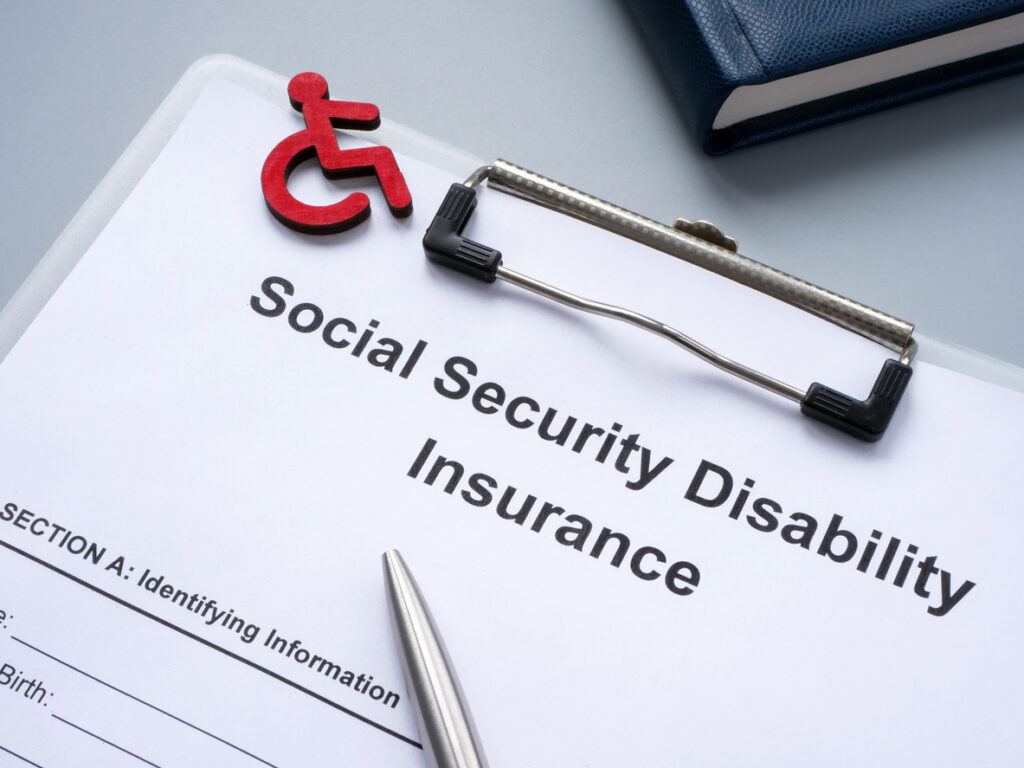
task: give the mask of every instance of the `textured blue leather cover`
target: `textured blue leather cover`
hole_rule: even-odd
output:
[[[1024,11],[1024,0],[626,0],[685,115],[707,153],[717,154],[1003,75],[1024,71],[1024,44],[851,91],[753,119],[713,132],[711,126],[724,100],[737,86],[763,83],[987,22]]]

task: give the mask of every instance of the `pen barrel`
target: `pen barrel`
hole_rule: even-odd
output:
[[[487,768],[487,763],[453,666],[435,623],[415,581],[398,552],[393,550],[384,555],[385,586],[396,640],[401,649],[402,664],[409,694],[413,702],[428,764],[434,768]]]
[[[698,266],[797,307],[874,341],[894,351],[902,352],[911,341],[914,325],[743,256],[512,164],[499,158],[489,169],[488,184],[500,190],[529,200],[595,225]]]

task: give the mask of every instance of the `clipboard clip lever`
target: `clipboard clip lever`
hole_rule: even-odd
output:
[[[738,254],[735,241],[707,222],[685,222],[683,226],[669,227],[499,159],[473,173],[464,183],[452,184],[422,241],[429,260],[489,283],[500,279],[544,297],[582,311],[616,319],[660,335],[720,369],[800,404],[803,414],[865,441],[877,441],[884,433],[912,375],[910,364],[917,351],[912,325]],[[476,206],[476,187],[486,179],[491,187],[574,217],[662,251],[784,301],[870,339],[900,354],[898,358],[886,360],[868,397],[861,401],[815,381],[805,391],[727,358],[664,323],[628,309],[583,298],[504,267],[501,251],[466,238],[461,235]]]

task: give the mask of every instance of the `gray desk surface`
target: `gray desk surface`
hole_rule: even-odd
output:
[[[430,3],[346,0],[262,3],[249,0],[79,3],[57,0],[47,3],[8,3],[0,30],[0,91],[5,99],[0,175],[4,180],[0,218],[5,244],[0,261],[0,306],[6,302],[189,64],[207,53],[232,53],[285,74],[314,69],[328,77],[334,97],[376,102],[385,116],[489,159],[497,155],[662,221],[678,217],[711,219],[739,240],[742,253],[917,323],[921,332],[1024,366],[1024,159],[1024,76],[1012,77],[720,158],[703,157],[692,141],[628,14],[619,2],[521,0],[513,3],[436,0]]]

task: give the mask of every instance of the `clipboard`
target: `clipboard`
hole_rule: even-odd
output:
[[[69,227],[0,319],[3,346],[0,350],[0,356],[6,355],[25,328],[101,231],[112,214],[130,194],[133,188],[183,118],[199,92],[214,77],[224,78],[287,109],[284,99],[286,79],[229,57],[216,57],[199,62],[190,71],[161,108]],[[468,178],[482,165],[481,161],[395,125],[385,123],[378,138],[404,154],[426,160],[451,172],[454,178]],[[948,365],[964,370],[985,371],[988,378],[1021,384],[1020,370],[964,352],[960,353],[926,338],[920,341],[922,349],[921,357],[931,362],[947,361]],[[687,494],[705,507],[715,504],[714,491],[699,483],[691,486]],[[752,537],[762,537],[763,533],[750,533],[745,530],[746,522],[731,522],[723,507],[720,516],[729,534],[741,529]],[[898,515],[878,517],[879,528],[884,528],[887,535],[894,530],[900,535]],[[870,575],[858,575],[851,564],[847,569],[852,579],[860,579],[858,586],[868,585],[865,590],[878,586]],[[949,567],[957,572],[957,578],[975,577],[974,572],[951,558]],[[829,563],[831,549],[809,556],[834,571],[841,567]],[[624,573],[623,581],[629,578],[628,564],[617,572],[618,565],[598,564],[615,578]],[[886,569],[893,558],[883,540],[877,548],[877,559],[883,559]],[[713,477],[718,470],[710,461],[701,461],[702,478]],[[440,506],[437,499],[445,500],[440,489],[424,490],[435,495],[426,502]],[[632,572],[637,578],[631,581],[641,583],[646,577],[642,567],[636,565]],[[901,597],[911,594],[915,582],[911,578],[902,589]],[[740,499],[745,498],[754,481],[749,478],[739,494]],[[611,592],[620,586],[609,579],[602,584]],[[644,546],[637,550],[647,556],[653,554],[654,546]],[[915,599],[918,614],[926,616],[923,601]],[[786,557],[806,557],[799,549],[791,548],[794,553],[786,552]],[[837,522],[835,529],[829,528],[834,538],[845,532]],[[714,536],[721,539],[729,538],[721,529],[715,529]],[[590,566],[590,558],[579,554],[578,561]],[[875,548],[876,540],[882,541],[880,532],[878,537],[870,539],[868,546]],[[735,487],[742,482],[739,468],[733,468],[737,473]],[[686,575],[684,567],[675,570],[675,576]],[[506,523],[506,530],[516,531],[515,523]],[[674,614],[684,624],[688,619],[682,614]],[[830,510],[823,508],[815,511],[826,516]],[[522,733],[504,736],[521,740]],[[859,532],[865,541],[869,527]],[[554,544],[549,544],[561,557],[562,551]],[[875,457],[883,460],[886,454],[880,453]],[[377,576],[375,568],[371,578],[376,582]],[[821,517],[824,530],[826,517]],[[676,587],[682,589],[683,579]],[[765,478],[758,474],[759,483]],[[825,573],[826,579],[835,574]],[[624,689],[630,681],[623,681]],[[898,508],[887,512],[898,513]]]
[[[231,55],[219,54],[202,58],[190,67],[86,201],[11,300],[0,312],[0,362],[4,358],[41,308],[86,251],[109,219],[124,201],[173,133],[207,83],[216,78],[222,78],[288,110],[287,77]],[[371,141],[388,145],[397,152],[421,160],[451,173],[455,179],[477,177],[481,168],[491,167],[488,163],[450,145],[383,117],[380,127],[367,137]],[[931,337],[926,332],[914,331],[919,359],[1024,393],[1024,368]],[[509,179],[515,175],[513,164],[503,162]]]

